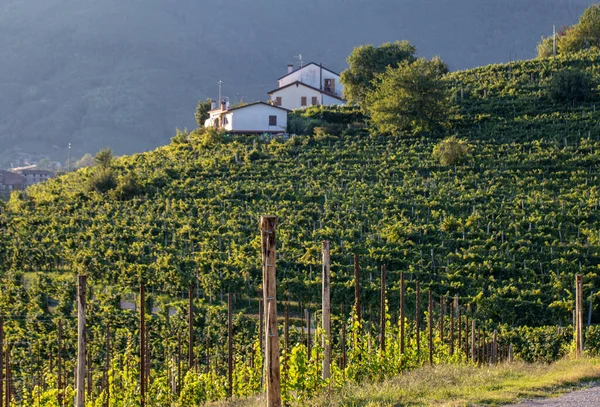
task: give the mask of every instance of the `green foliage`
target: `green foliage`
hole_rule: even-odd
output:
[[[571,344],[573,340],[572,328],[564,328],[551,326],[537,328],[527,327],[522,327],[516,328],[510,331],[509,338],[514,347],[514,356],[528,363],[539,362],[549,363],[555,361],[569,353]]]
[[[415,60],[416,48],[407,41],[397,41],[393,43],[386,43],[376,47],[372,45],[365,45],[355,48],[347,59],[349,68],[341,73],[340,79],[344,87],[344,96],[350,104],[357,104],[364,105],[365,100],[368,93],[374,90],[379,80],[378,76],[383,73],[390,67],[394,68],[399,64],[406,61],[411,62]]]
[[[117,187],[117,177],[114,171],[110,170],[105,170],[103,171],[94,171],[90,177],[87,182],[86,189],[89,193],[93,191],[100,193],[105,193]]]
[[[210,117],[209,112],[212,107],[212,99],[208,98],[204,102],[198,101],[197,107],[195,113],[195,119],[198,127],[200,128],[204,127],[205,121]]]
[[[440,162],[440,164],[445,166],[457,164],[467,159],[469,155],[470,151],[468,144],[465,140],[458,139],[456,136],[452,136],[443,140],[434,146],[433,151],[433,157]]]
[[[556,37],[557,55],[570,55],[586,49],[600,47],[600,4],[593,4],[586,9],[580,18],[577,24],[563,29],[558,32]],[[547,58],[553,56],[554,38],[551,36],[543,38],[537,47],[538,58]]]
[[[565,69],[554,74],[550,83],[548,90],[548,95],[551,100],[558,103],[573,103],[586,101],[592,98],[592,89],[594,85],[592,77],[589,73],[581,70],[569,69]]]
[[[110,167],[112,163],[113,159],[113,155],[111,149],[103,149],[95,155],[94,160],[97,165],[104,171],[108,170]]]
[[[367,104],[365,108],[369,113],[373,124],[379,132],[389,134],[401,134],[407,132],[416,133],[436,131],[446,126],[450,112],[450,95],[446,84],[442,78],[443,69],[438,61],[428,61],[424,59],[419,59],[411,63],[406,61],[401,63],[395,68],[390,67],[382,74],[378,76],[379,83],[376,88],[368,93],[366,97]]]

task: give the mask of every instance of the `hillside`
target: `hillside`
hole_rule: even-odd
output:
[[[27,198],[15,195],[0,218],[4,259],[0,259],[0,269],[21,273],[88,271],[96,284],[112,285],[128,292],[142,280],[155,289],[174,293],[185,289],[196,275],[201,293],[211,298],[229,290],[255,297],[260,279],[258,216],[267,213],[279,215],[279,297],[302,302],[319,301],[320,241],[328,238],[332,243],[334,305],[350,305],[353,252],[361,254],[366,304],[377,305],[378,267],[387,263],[392,308],[398,299],[396,289],[400,270],[434,290],[436,295],[461,296],[478,318],[516,325],[569,323],[572,309],[571,289],[574,273],[583,273],[587,283],[597,282],[600,257],[600,194],[598,172],[600,161],[600,111],[593,102],[575,106],[556,105],[544,98],[542,92],[553,72],[565,66],[583,67],[598,76],[598,53],[578,55],[574,60],[540,60],[484,67],[450,74],[450,81],[463,82],[464,98],[453,121],[457,133],[472,145],[472,159],[466,164],[446,168],[433,161],[431,151],[438,139],[372,136],[356,129],[339,136],[299,136],[266,142],[248,136],[219,141],[192,134],[189,141],[118,159],[113,165],[119,176],[119,186],[105,195],[87,191],[88,179],[102,170],[91,167],[27,190]]]
[[[536,41],[551,32],[553,22],[559,25],[572,24],[591,0],[467,1],[415,0],[366,2],[362,0],[338,0],[293,2],[224,0],[215,2],[140,0],[118,1],[11,0],[0,3],[0,46],[2,53],[0,84],[0,167],[7,166],[22,154],[44,156],[66,162],[68,142],[72,143],[73,158],[109,146],[119,155],[148,150],[167,143],[174,129],[194,126],[193,112],[197,100],[216,95],[217,80],[223,80],[226,94],[234,100],[253,100],[265,97],[294,55],[302,53],[305,59],[323,63],[335,70],[344,70],[346,57],[355,45],[408,39],[418,47],[420,55],[440,54],[454,69],[460,69],[534,55]]]

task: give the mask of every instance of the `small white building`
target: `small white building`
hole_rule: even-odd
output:
[[[214,109],[209,112],[210,117],[205,121],[205,127],[213,127],[225,130],[231,133],[250,134],[274,133],[275,134],[286,132],[287,127],[288,109],[263,102],[256,102],[249,104],[232,108],[228,108],[226,103],[222,103],[220,109]]]
[[[343,97],[343,86],[340,81],[340,75],[320,65],[314,63],[310,63],[298,69],[294,70],[293,65],[288,65],[288,74],[278,79],[278,88],[269,92],[273,104],[290,110],[302,108],[313,105],[341,105],[345,104]]]

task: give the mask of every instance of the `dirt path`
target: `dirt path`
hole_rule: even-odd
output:
[[[600,385],[595,386],[584,390],[581,390],[566,394],[557,398],[531,401],[516,405],[510,406],[511,407],[600,407]]]

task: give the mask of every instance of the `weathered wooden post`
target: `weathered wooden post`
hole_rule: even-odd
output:
[[[78,327],[78,344],[77,357],[76,398],[75,407],[85,407],[85,388],[86,366],[86,334],[85,330],[86,320],[86,282],[87,276],[83,275],[78,275],[78,282],[77,305]]]
[[[583,321],[583,296],[582,291],[583,275],[577,275],[576,278],[576,328],[576,354],[577,358],[581,358],[583,351],[583,327],[582,329]]]
[[[312,351],[311,347],[312,343],[311,332],[311,314],[309,308],[305,309],[305,321],[307,334],[306,338],[306,342],[307,360],[311,360],[311,351]]]
[[[139,333],[140,337],[140,362],[139,367],[140,403],[141,407],[145,407],[146,397],[146,343],[145,312],[145,307],[146,303],[145,298],[145,287],[142,283],[140,286],[140,329]]]
[[[360,289],[360,275],[359,258],[358,254],[354,254],[354,271],[355,305],[355,313],[357,321],[361,324],[361,312]]]
[[[62,362],[62,320],[59,319],[57,329],[57,388],[58,386],[57,398],[59,406],[63,406],[63,385]],[[7,385],[7,398],[8,396],[8,390],[9,390]]]
[[[433,366],[433,311],[433,307],[432,292],[430,287],[429,291],[428,302],[428,331],[429,353],[429,364]]]
[[[400,279],[400,351],[402,355],[405,350],[405,322],[404,295],[405,291],[404,284],[404,272],[401,272]]]
[[[454,355],[454,302],[450,301],[449,307],[450,307],[449,311],[450,315],[450,355]]]
[[[194,315],[193,292],[193,288],[191,283],[188,290],[188,371],[193,368],[194,356]]]
[[[233,361],[233,329],[232,320],[233,316],[232,309],[232,295],[230,291],[228,294],[228,388],[229,398],[233,397],[233,370],[234,366]]]
[[[274,216],[262,216],[260,223],[263,276],[263,296],[266,312],[266,323],[265,327],[266,341],[266,353],[265,364],[266,368],[267,400],[267,407],[281,407],[280,367],[279,360],[279,351],[277,317],[276,288],[276,234],[277,218]]]
[[[442,294],[442,296],[440,296],[440,312],[439,331],[439,335],[440,341],[443,345],[445,341],[444,332],[444,327],[445,309],[444,311],[445,303],[445,298]]]
[[[416,337],[417,353],[420,353],[420,302],[421,298],[420,283],[418,280],[416,283],[416,294],[415,317],[415,329]]]
[[[497,364],[498,362],[498,337],[497,330],[494,330],[493,334],[492,353],[492,362],[493,364]]]
[[[474,363],[476,360],[476,348],[475,344],[476,340],[476,321],[472,319],[471,334],[471,359]]]
[[[386,265],[384,264],[381,268],[381,277],[380,310],[380,349],[382,353],[385,352],[386,348],[386,312]]]
[[[322,256],[323,260],[322,277],[322,325],[323,331],[322,344],[324,355],[322,365],[322,378],[325,380],[330,377],[331,351],[331,313],[330,290],[330,241],[322,241]]]

